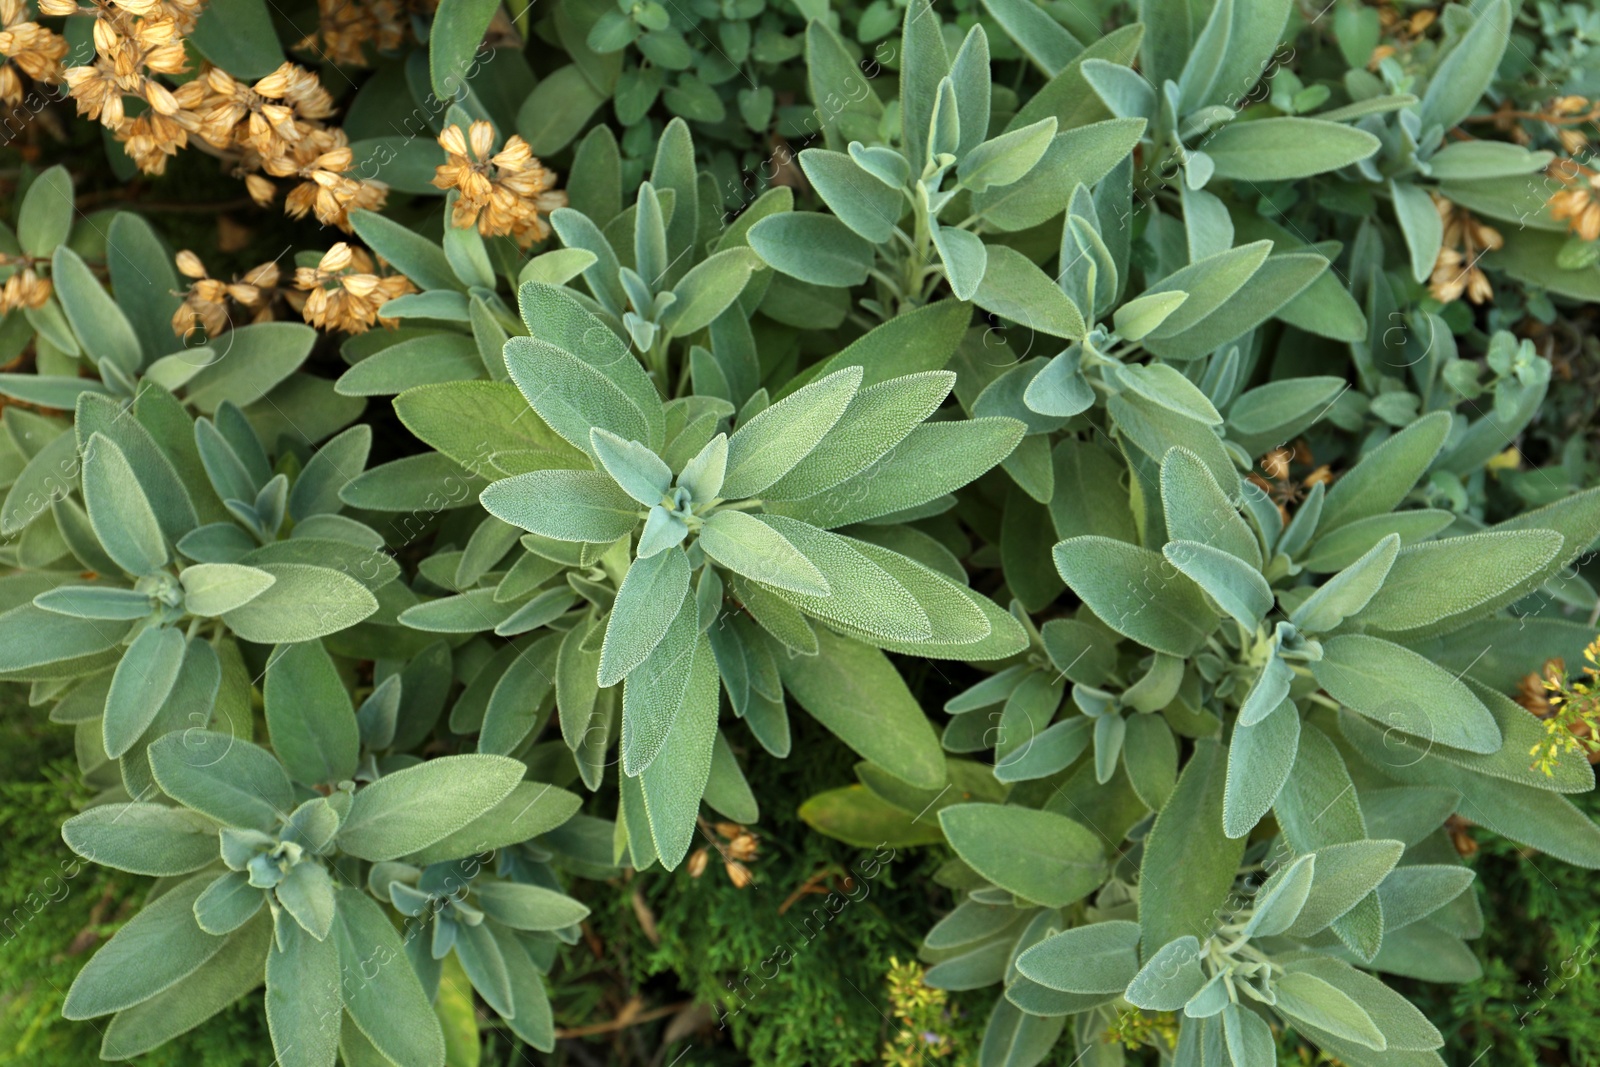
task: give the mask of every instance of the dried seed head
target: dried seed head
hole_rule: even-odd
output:
[[[198,279],[207,277],[207,272],[202,262],[196,254],[189,250],[183,250],[176,255],[176,264],[180,272],[187,277],[194,279]]]
[[[353,251],[350,245],[342,241],[333,245],[321,258],[318,265],[318,270],[327,273],[336,273],[350,267],[353,255]]]

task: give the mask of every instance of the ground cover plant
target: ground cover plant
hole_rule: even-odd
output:
[[[1600,197],[1588,156],[1600,116],[1587,9],[1495,1],[1306,7],[1287,0],[711,2],[325,0],[284,9],[254,0],[5,0],[0,9],[11,211],[0,231],[0,673],[15,748],[0,809],[52,862],[8,880],[0,1058],[428,1067],[524,1062],[712,1062],[1261,1065],[1319,1057],[1354,1067],[1585,1060],[1584,1012],[1596,926],[1581,872],[1600,867],[1592,798],[1600,732],[1593,309],[1600,296]],[[1541,923],[1542,946],[1506,936],[1518,922]]]

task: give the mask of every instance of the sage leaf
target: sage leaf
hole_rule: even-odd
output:
[[[1144,946],[1164,945],[1183,936],[1210,937],[1215,909],[1223,903],[1231,889],[1245,842],[1226,838],[1223,833],[1223,809],[1227,774],[1219,744],[1200,740],[1179,777],[1177,785],[1147,837],[1140,870],[1141,904],[1139,916]]]
[[[157,516],[124,452],[107,437],[97,433],[90,436],[85,450],[82,471],[84,499],[90,523],[106,552],[124,571],[135,577],[151,573],[168,563],[169,554]]]
[[[1286,697],[1266,716],[1254,724],[1236,726],[1229,742],[1227,780],[1223,806],[1223,830],[1228,839],[1244,838],[1271,808],[1293,768],[1300,735],[1300,716],[1294,702]]]
[[[1054,934],[1028,949],[1017,958],[1017,969],[1023,975],[1050,988],[1072,993],[1119,993],[1125,990],[1139,970],[1138,948],[1141,930],[1136,922],[1112,920],[1077,927]]]
[[[277,580],[272,574],[253,567],[219,563],[203,563],[184,568],[178,575],[184,590],[184,607],[192,614],[204,616],[219,616],[244,605],[262,593]]]
[[[1181,657],[1190,655],[1200,647],[1217,620],[1193,581],[1171,567],[1159,553],[1094,534],[1061,541],[1052,550],[1059,574],[1108,627],[1154,650]]]
[[[345,1011],[363,1036],[387,1059],[400,1067],[444,1067],[445,1051],[440,1024],[416,975],[406,960],[401,937],[377,903],[360,890],[344,887],[337,889],[336,918],[331,936],[338,949],[340,974],[360,974],[365,980],[339,983]],[[374,967],[374,957],[389,961]]]
[[[945,784],[946,770],[938,740],[922,709],[886,656],[877,650],[820,629],[816,632],[818,655],[797,661],[783,656],[778,662],[784,685],[800,705],[854,751],[901,780],[923,788],[938,789]]]
[[[201,874],[180,883],[171,890],[145,905],[89,960],[71,984],[61,1010],[67,1019],[87,1019],[126,1009],[153,997],[190,975],[225,947],[228,939],[204,933],[196,923],[192,906],[212,878]]]
[[[336,842],[343,852],[376,862],[398,858],[432,845],[463,828],[507,797],[526,772],[524,764],[506,757],[479,754],[440,757],[384,776],[357,791]]]
[[[107,755],[117,759],[130,750],[155,719],[177,683],[184,662],[187,645],[182,633],[175,629],[153,627],[139,633],[117,664],[106,699],[102,735]]]
[[[621,490],[610,475],[597,471],[539,470],[496,481],[482,491],[481,498],[484,507],[495,517],[520,528],[555,540],[608,544],[631,532],[640,523],[640,504]]]
[[[716,666],[708,641],[700,634],[693,651],[681,707],[656,757],[640,776],[652,841],[665,869],[675,870],[686,854],[696,832],[700,800],[710,773],[717,730],[718,690]]]
[[[264,831],[273,830],[293,806],[294,796],[289,776],[275,757],[247,740],[216,731],[192,729],[164,735],[149,746],[148,756],[154,776],[162,791],[178,802],[225,825]]]
[[[1310,666],[1319,685],[1344,706],[1375,721],[1430,742],[1481,754],[1499,750],[1503,736],[1492,714],[1461,680],[1414,651],[1367,634],[1346,634],[1325,641],[1323,658]]]
[[[1382,589],[1400,550],[1400,537],[1396,534],[1389,534],[1358,560],[1325,582],[1292,613],[1291,620],[1295,625],[1312,633],[1325,633],[1338,627],[1346,618],[1362,612]]]
[[[829,596],[832,591],[825,577],[789,540],[760,517],[741,512],[724,510],[714,513],[702,528],[698,543],[706,555],[718,563],[746,577],[780,589],[813,596]]]
[[[1283,117],[1230,123],[1205,140],[1205,152],[1216,164],[1215,177],[1268,181],[1296,179],[1336,170],[1372,156],[1381,147],[1378,138],[1365,130],[1313,118]]]
[[[947,839],[960,857],[989,881],[1028,900],[1050,907],[1061,907],[1082,898],[1103,880],[1105,869],[1104,849],[1099,837],[1079,823],[1055,813],[1005,805],[974,803],[950,805],[937,814]]]
[[[754,497],[793,469],[822,442],[855,397],[863,376],[861,368],[847,367],[824,377],[762,411],[743,425],[729,438],[727,463],[721,494],[732,499]]]
[[[279,647],[267,666],[263,688],[266,720],[274,751],[294,779],[306,785],[333,784],[355,776],[360,744],[359,731],[350,697],[328,652],[320,642],[309,642]]]
[[[1192,580],[1228,614],[1245,626],[1254,628],[1259,625],[1274,603],[1271,588],[1259,572],[1234,555],[1206,544],[1182,540],[1169,542],[1162,550],[1167,561]]]
[[[62,827],[62,837],[73,851],[99,864],[143,875],[166,877],[189,873],[211,864],[217,859],[217,826],[196,813],[157,804],[136,802],[99,805],[69,819]]]

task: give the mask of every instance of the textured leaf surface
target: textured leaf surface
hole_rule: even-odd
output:
[[[1185,767],[1171,796],[1159,814],[1146,841],[1141,867],[1139,920],[1146,952],[1183,936],[1208,937],[1212,934],[1214,910],[1223,902],[1231,888],[1245,841],[1227,839],[1222,828],[1227,766],[1220,746],[1212,741],[1200,741]]]
[[[1104,846],[1097,834],[1070,818],[1050,812],[996,804],[956,804],[939,811],[939,821],[956,853],[989,881],[1028,900],[1058,908],[1079,899],[1099,885],[1105,874]]]
[[[1341,704],[1386,726],[1435,743],[1479,753],[1497,752],[1503,738],[1494,717],[1465,683],[1416,652],[1373,636],[1349,633],[1325,641],[1323,659],[1311,666],[1318,683]]]
[[[1073,537],[1056,545],[1054,553],[1057,568],[1064,579],[1105,624],[1125,636],[1158,651],[1178,656],[1189,656],[1201,646],[1217,620],[1193,581],[1171,567],[1159,553],[1096,535]]]
[[[339,831],[338,844],[344,852],[374,861],[398,858],[435,843],[469,824],[508,796],[527,770],[522,763],[505,757],[477,754],[440,757],[383,777],[359,790]]]
[[[944,757],[930,723],[898,672],[883,653],[856,642],[818,630],[819,653],[815,658],[779,659],[785,687],[805,709],[861,756],[910,784],[937,789],[945,783]]]

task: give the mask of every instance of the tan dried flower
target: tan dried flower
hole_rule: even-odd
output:
[[[190,288],[184,295],[184,302],[172,317],[171,322],[175,335],[186,338],[198,328],[203,329],[207,337],[214,337],[228,327],[230,322],[268,322],[274,317],[272,305],[281,273],[275,263],[264,263],[227,283],[210,278],[203,263],[192,251],[183,250],[175,257],[179,273],[192,280]],[[231,304],[242,312],[236,320]]]
[[[192,279],[198,279],[207,277],[206,268],[196,254],[188,250],[181,250],[174,259],[180,273]]]
[[[113,129],[121,125],[125,117],[122,88],[114,72],[102,60],[90,65],[67,68],[63,75],[70,94],[75,100],[78,113]]]
[[[1553,219],[1567,221],[1570,231],[1588,241],[1600,239],[1600,195],[1597,195],[1595,182],[1600,176],[1596,171],[1571,159],[1553,162],[1547,172],[1564,186],[1547,200],[1547,205]]]
[[[301,309],[304,320],[317,328],[355,333],[365,332],[375,324],[391,329],[397,321],[378,317],[379,309],[391,299],[416,291],[410,280],[399,274],[378,274],[370,254],[340,241],[329,249],[314,268],[297,268],[295,286],[306,293]]]
[[[124,144],[125,150],[145,174],[163,174],[167,160],[176,155],[178,150],[187,144],[187,132],[172,118],[153,111],[137,118],[125,121],[114,135],[116,140]]]
[[[184,39],[195,25],[203,0],[112,0],[95,4],[92,35],[96,53],[94,61],[59,72],[80,113],[98,121],[111,130],[130,156],[146,173],[163,173],[167,159],[188,144],[188,138],[201,124],[190,108],[197,98],[194,90],[182,88],[176,91],[156,80],[154,75],[178,75],[189,71]],[[141,99],[150,110],[137,118],[129,118],[124,99],[131,96]],[[47,3],[48,13],[73,13],[78,7]]]
[[[269,161],[283,156],[308,137],[331,134],[320,123],[333,112],[333,100],[313,74],[287,61],[271,74],[246,87],[219,68],[212,68],[177,91],[180,105],[197,113],[197,133],[216,148],[242,147]],[[295,172],[292,165],[279,176]]]
[[[1556,131],[1557,138],[1565,151],[1574,156],[1587,154],[1589,142],[1588,136],[1580,129],[1565,128]]]
[[[1315,484],[1332,484],[1333,476],[1330,466],[1325,464],[1318,466],[1302,477],[1297,477],[1292,473],[1291,464],[1297,464],[1303,468],[1314,464],[1313,454],[1304,439],[1298,439],[1291,446],[1277,448],[1259,458],[1259,472],[1253,471],[1247,476],[1250,481],[1266,492],[1276,505],[1285,523],[1290,520],[1290,507],[1299,503]]]
[[[751,860],[757,857],[759,849],[759,837],[746,831],[736,836],[729,844],[726,850],[728,856],[736,860]]]
[[[257,174],[246,174],[245,179],[247,192],[259,206],[267,206],[276,198],[276,187],[266,178]]]
[[[449,126],[437,139],[448,155],[446,163],[438,167],[432,183],[436,188],[458,191],[451,224],[461,229],[475,224],[483,236],[511,236],[524,248],[547,237],[550,229],[543,216],[567,203],[567,193],[554,188],[558,175],[544,167],[521,137],[513,134],[498,153],[493,153],[494,131],[489,121],[474,121],[465,137],[459,126]]]
[[[1472,824],[1458,814],[1453,814],[1446,820],[1445,828],[1458,854],[1464,858],[1469,858],[1477,853],[1479,846],[1471,833]]]
[[[1376,70],[1384,59],[1394,56],[1406,57],[1437,19],[1437,12],[1426,8],[1408,15],[1387,2],[1377,6],[1379,25],[1383,33],[1389,40],[1374,48],[1367,65],[1369,70]]]
[[[23,93],[19,72],[36,81],[54,83],[62,80],[63,73],[62,60],[69,50],[65,39],[52,31],[26,19],[27,8],[20,0],[3,0],[0,4],[0,55],[7,60],[0,68],[0,100],[14,105],[21,101]]]
[[[341,130],[330,131],[332,147],[316,153],[291,172],[303,180],[286,198],[285,210],[291,217],[300,218],[313,211],[320,222],[351,232],[348,216],[351,210],[378,210],[387,199],[388,186],[380,181],[351,178],[347,173],[353,165],[353,157]],[[294,153],[297,160],[319,146],[308,141]],[[281,158],[273,166],[282,167]]]
[[[0,288],[0,315],[20,308],[40,308],[49,300],[52,290],[51,281],[37,276],[31,267],[25,267],[8,278]]]
[[[729,821],[722,821],[714,825],[715,832],[727,842],[718,846],[726,863],[754,860],[759,853],[759,838],[743,826]]]
[[[378,52],[393,52],[406,40],[407,14],[404,5],[394,0],[318,0],[319,22],[317,30],[300,41],[295,48],[316,52],[324,59],[338,66],[366,66],[368,61],[364,46],[370,42]]]
[[[1501,248],[1505,242],[1499,232],[1475,219],[1470,213],[1437,194],[1431,194],[1443,226],[1442,244],[1431,275],[1429,289],[1431,295],[1442,303],[1451,303],[1465,294],[1473,304],[1482,304],[1493,297],[1493,288],[1478,262],[1486,252]]]

